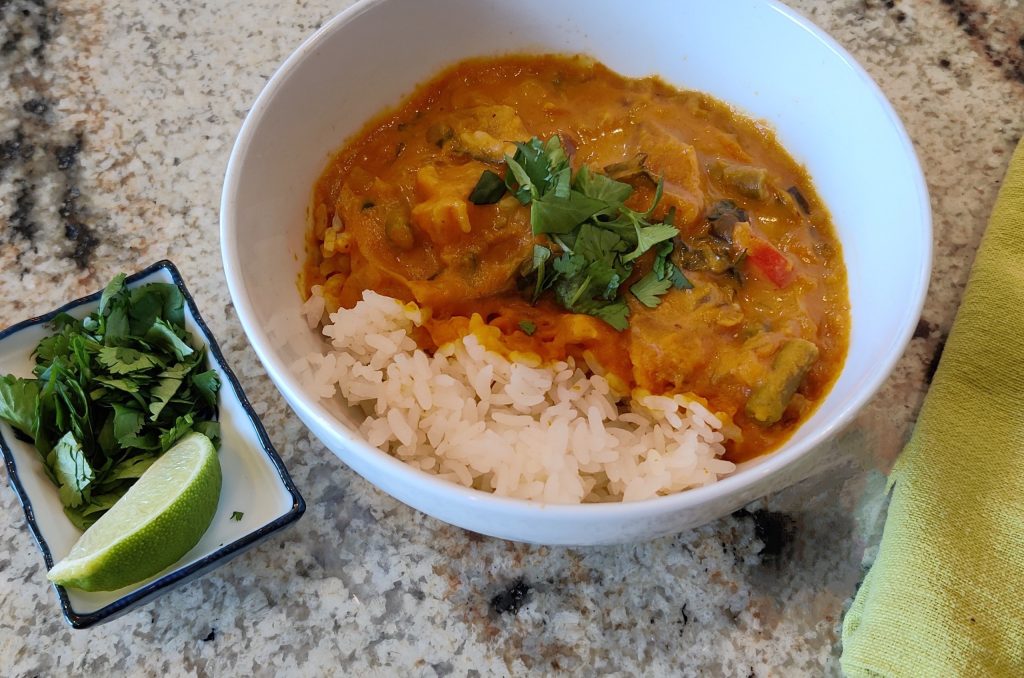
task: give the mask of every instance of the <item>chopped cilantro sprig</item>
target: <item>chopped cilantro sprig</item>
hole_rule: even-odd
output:
[[[536,247],[524,275],[534,276],[533,301],[550,289],[559,303],[570,312],[588,314],[600,318],[620,332],[628,327],[629,308],[619,288],[630,277],[637,259],[654,248],[655,259],[652,271],[629,288],[644,306],[655,307],[670,288],[684,289],[693,287],[670,258],[678,231],[672,222],[673,212],[662,222],[652,222],[651,217],[662,197],[663,181],[659,180],[651,206],[642,213],[624,205],[633,193],[633,186],[590,170],[585,164],[573,175],[568,158],[557,135],[543,141],[535,137],[517,145],[516,154],[504,157],[507,168],[504,180],[490,169],[484,172],[468,199],[476,204],[494,204],[509,191],[521,204],[529,206],[533,234],[546,237]]]
[[[96,311],[80,320],[62,312],[50,322],[55,333],[41,340],[35,350],[34,379],[0,375],[0,419],[10,424],[20,435],[32,440],[73,524],[84,530],[110,508],[160,455],[191,430],[206,434],[216,445],[219,438],[217,395],[221,383],[215,370],[207,369],[205,347],[194,344],[184,325],[184,299],[176,286],[157,282],[132,289],[125,287],[125,275],[116,276],[105,288]]]

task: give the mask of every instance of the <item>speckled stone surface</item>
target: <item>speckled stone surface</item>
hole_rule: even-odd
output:
[[[1017,1],[846,0],[792,3],[851,51],[877,80],[903,119],[926,169],[935,217],[936,259],[929,299],[914,339],[888,383],[836,446],[831,470],[704,528],[650,543],[590,549],[532,547],[493,540],[454,529],[404,507],[355,476],[306,432],[271,385],[243,336],[225,287],[218,250],[217,204],[229,149],[248,107],[277,64],[306,36],[349,2],[320,0],[109,3],[98,0],[0,0],[0,328],[97,288],[112,275],[168,256],[176,262],[310,506],[297,527],[147,607],[89,631],[65,627],[13,492],[0,493],[0,675],[360,675],[657,674],[755,676],[837,674],[840,621],[875,545],[884,509],[882,474],[907,436],[950,324],[1011,149],[1024,130],[1024,7]]]

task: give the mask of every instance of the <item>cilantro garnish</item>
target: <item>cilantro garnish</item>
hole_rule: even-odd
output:
[[[527,320],[521,320],[518,324],[520,328],[527,336],[531,336],[535,333],[536,329],[536,324],[531,321]]]
[[[472,203],[483,204],[497,202],[508,190],[522,205],[529,205],[532,230],[545,243],[535,245],[533,257],[524,274],[533,277],[533,301],[549,289],[566,310],[597,316],[619,331],[628,328],[629,309],[619,288],[631,276],[636,260],[650,250],[655,250],[654,270],[629,288],[644,306],[655,307],[670,288],[685,289],[693,287],[670,258],[678,231],[672,222],[673,211],[664,222],[654,223],[650,219],[662,196],[663,181],[659,181],[654,199],[647,211],[639,212],[623,204],[634,193],[631,185],[592,171],[585,164],[574,175],[558,136],[553,136],[544,142],[535,137],[524,143],[518,143],[516,153],[505,158],[507,169],[504,179],[488,169],[484,172],[470,196]]]
[[[504,179],[495,173],[489,170],[485,170],[482,175],[476,186],[468,198],[470,202],[480,205],[485,204],[492,204],[498,201],[507,191]]]
[[[660,302],[659,296],[667,292],[672,287],[672,283],[669,279],[659,280],[653,270],[631,286],[630,290],[639,301],[646,306],[652,308],[657,306]]]
[[[230,517],[230,520],[237,521],[241,521],[244,515],[244,513],[239,511],[233,511]]]
[[[153,283],[132,289],[125,287],[125,275],[118,275],[105,287],[97,311],[80,320],[61,313],[50,322],[55,333],[43,339],[35,349],[34,380],[0,375],[0,418],[33,441],[71,521],[84,530],[109,509],[159,456],[190,431],[200,431],[218,443],[217,395],[221,383],[215,371],[206,369],[205,347],[195,345],[184,325],[184,300],[176,285]]]

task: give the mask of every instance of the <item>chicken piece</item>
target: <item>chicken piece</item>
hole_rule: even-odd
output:
[[[653,309],[635,307],[630,317],[630,332],[629,351],[638,386],[656,392],[669,388],[691,390],[695,385],[692,380],[699,375],[713,372],[713,365],[718,359],[723,333],[728,332],[727,327],[735,323],[740,311],[731,298],[728,289],[716,284],[703,274],[695,274],[690,278],[695,287],[690,290],[671,290],[661,298],[661,303]],[[627,294],[630,305],[638,303]]]
[[[469,205],[467,198],[486,166],[472,162],[459,166],[445,165],[441,166],[427,165],[418,171],[416,177],[416,195],[419,202],[412,208],[412,221],[435,243],[443,245],[457,241],[471,232],[472,228],[468,211]]]
[[[441,255],[446,265],[438,275],[428,280],[409,281],[408,285],[418,303],[428,306],[439,306],[450,303],[487,297],[509,289],[522,262],[532,255],[533,239],[528,228],[520,228],[470,246],[445,249]]]
[[[713,380],[718,381],[732,379],[742,384],[749,390],[764,380],[765,376],[771,369],[773,358],[789,337],[781,332],[750,329],[754,333],[744,340],[742,344],[732,350],[722,352],[717,362]]]
[[[454,111],[443,120],[428,129],[428,140],[453,153],[468,155],[477,160],[492,163],[500,163],[506,154],[511,155],[515,153],[515,142],[528,140],[531,135],[525,128],[522,121],[513,108],[503,105],[491,105],[489,106],[477,106]]]
[[[459,165],[429,165],[419,170],[416,179],[416,202],[410,213],[416,232],[424,234],[437,253],[440,270],[430,277],[409,281],[408,285],[417,301],[429,305],[436,305],[455,300],[480,298],[510,287],[521,262],[532,255],[533,237],[529,222],[529,211],[510,196],[492,205],[475,205],[468,202],[468,197],[486,166],[478,161]]]
[[[665,178],[663,205],[676,208],[676,225],[683,226],[691,224],[704,216],[705,200],[702,188],[702,172],[696,151],[693,146],[678,138],[675,134],[656,123],[640,124],[635,143],[636,147],[646,154],[645,166],[655,178],[661,177]]]
[[[352,256],[352,273],[345,288],[357,289],[370,288],[402,298],[409,298],[410,294],[404,290],[406,281],[428,278],[437,274],[441,267],[437,250],[430,241],[415,232],[408,220],[408,205],[395,187],[361,170],[352,172],[350,179],[342,187],[335,206],[337,225],[328,229],[342,227],[334,239],[334,249]],[[346,292],[343,303],[351,303],[353,295]]]

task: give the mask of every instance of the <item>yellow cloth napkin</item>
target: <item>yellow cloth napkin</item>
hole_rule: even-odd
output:
[[[878,555],[844,620],[841,665],[847,676],[900,676],[952,678],[958,676],[1024,676],[1024,140],[1014,154],[973,267],[964,298],[915,429],[890,478],[891,500]]]

